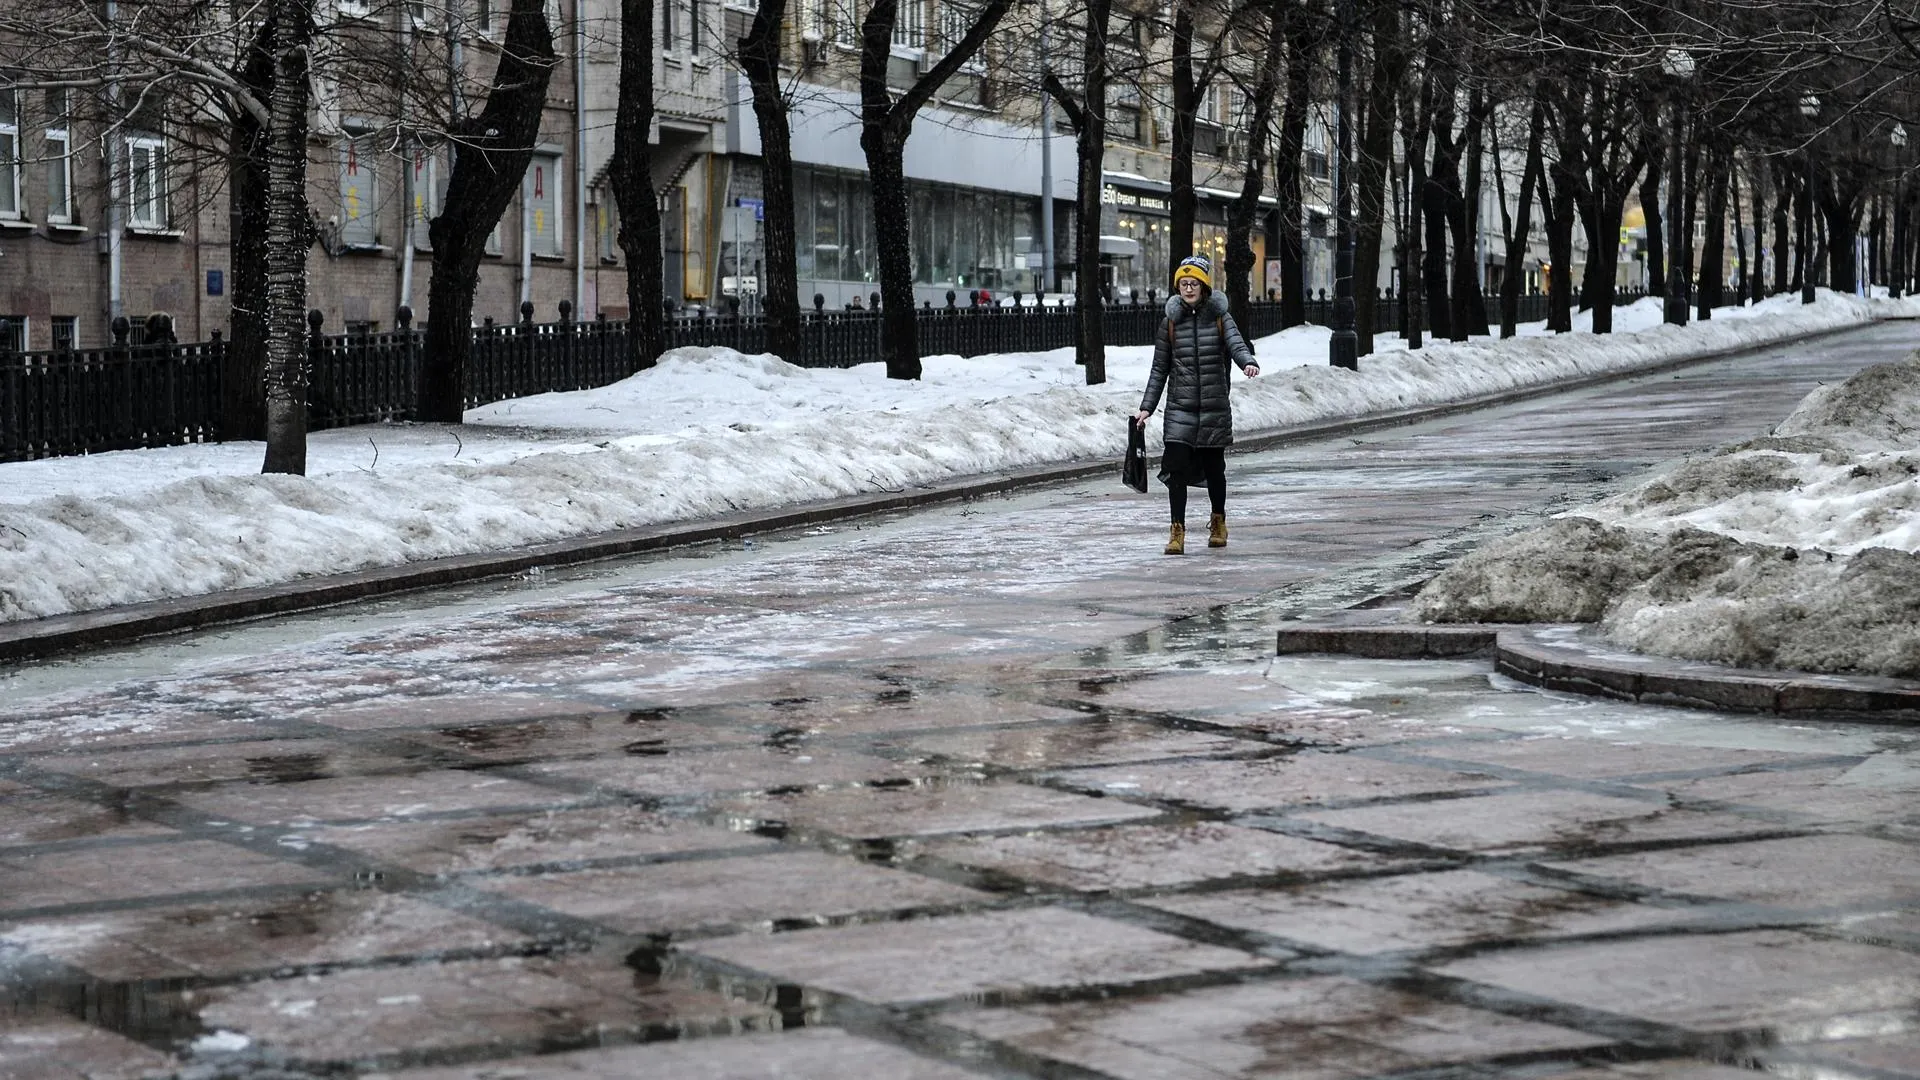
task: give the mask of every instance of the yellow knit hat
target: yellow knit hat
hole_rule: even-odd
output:
[[[1173,284],[1176,289],[1183,278],[1197,279],[1204,289],[1211,291],[1211,261],[1202,255],[1193,255],[1183,260],[1178,266],[1173,276]]]

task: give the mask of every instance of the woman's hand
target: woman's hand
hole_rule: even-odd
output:
[[[1259,366],[1255,363],[1248,363],[1242,367],[1244,375],[1250,378],[1258,375],[1259,371]]]
[[[1151,412],[1147,410],[1140,410],[1136,412],[1134,419],[1136,424],[1143,426],[1146,421],[1150,416]]]

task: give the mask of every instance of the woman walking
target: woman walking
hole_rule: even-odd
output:
[[[1165,392],[1164,449],[1160,478],[1168,487],[1172,523],[1165,554],[1184,555],[1187,478],[1196,472],[1204,475],[1211,505],[1208,547],[1227,546],[1224,450],[1233,441],[1230,396],[1230,366],[1238,366],[1248,378],[1259,374],[1254,355],[1228,311],[1226,300],[1211,293],[1211,261],[1199,254],[1182,260],[1174,274],[1175,295],[1166,302],[1166,326],[1158,336],[1151,373],[1135,422],[1144,425]]]

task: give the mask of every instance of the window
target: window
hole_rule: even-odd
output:
[[[1318,179],[1329,179],[1330,172],[1327,131],[1324,121],[1315,116],[1309,123],[1304,138],[1303,170],[1307,176]]]
[[[72,351],[78,347],[77,316],[53,316],[50,323],[51,333],[51,348],[57,351]]]
[[[22,160],[17,92],[10,88],[0,88],[0,218],[17,219],[24,216],[21,186]]]
[[[682,0],[659,0],[661,17],[660,28],[660,47],[663,52],[671,53],[676,50],[678,43],[679,4]]]
[[[687,25],[688,50],[690,55],[698,55],[701,50],[702,22],[703,16],[701,0],[687,0],[688,6]]]
[[[430,223],[440,212],[444,191],[437,179],[439,172],[435,155],[426,147],[416,143],[413,148],[409,173],[410,183],[413,242],[416,250],[431,251]]]
[[[494,31],[494,9],[493,0],[475,0],[474,9],[474,25],[480,32],[489,34]]]
[[[28,344],[27,316],[21,315],[0,315],[0,353],[24,352]]]
[[[802,38],[808,41],[821,41],[826,37],[827,21],[825,8],[827,0],[801,0],[799,24]]]
[[[351,136],[342,141],[340,160],[340,189],[339,236],[341,245],[362,248],[378,246],[377,209],[377,156],[372,152],[372,140],[365,136]]]
[[[561,173],[561,159],[559,155],[535,152],[528,168],[526,184],[529,211],[531,216],[532,253],[537,256],[559,257],[564,254],[561,245],[561,207],[559,196]]]
[[[47,177],[47,222],[55,224],[70,224],[73,220],[72,193],[72,160],[69,98],[66,90],[55,90],[48,94],[48,125],[43,134]]]
[[[336,9],[339,16],[343,18],[366,18],[370,12],[369,0],[337,0]]]
[[[164,140],[154,135],[138,134],[127,137],[128,201],[128,220],[131,227],[138,229],[166,229],[169,223],[169,213]]]
[[[940,0],[938,12],[938,50],[942,56],[960,44],[977,19],[978,10],[975,5],[957,0]],[[984,49],[969,61],[967,68],[974,71],[982,70]]]
[[[405,9],[412,26],[419,29],[430,29],[438,26],[441,18],[441,11],[432,0],[406,0]]]
[[[819,0],[823,10],[826,20],[830,25],[830,38],[835,44],[851,48],[857,46],[857,13],[855,7],[855,0]]]
[[[916,51],[924,49],[926,43],[925,0],[902,0],[898,7],[893,32],[892,45],[897,49]]]

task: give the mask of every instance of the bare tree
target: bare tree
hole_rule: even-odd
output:
[[[465,402],[466,363],[470,352],[472,306],[487,237],[518,189],[532,157],[551,74],[557,62],[543,0],[512,0],[504,40],[484,108],[476,115],[453,123],[454,164],[442,212],[429,225],[434,253],[419,412],[423,419],[447,423],[461,423]]]
[[[1082,33],[1082,91],[1076,97],[1052,71],[1046,74],[1046,89],[1065,112],[1076,135],[1077,175],[1076,206],[1076,362],[1084,368],[1087,385],[1105,383],[1103,301],[1100,287],[1099,238],[1102,213],[1103,166],[1105,145],[1108,41],[1113,7],[1112,0],[1086,0]]]
[[[905,146],[919,111],[959,68],[971,60],[1010,8],[1014,0],[985,0],[964,35],[928,70],[896,97],[890,79],[893,41],[900,0],[874,0],[862,25],[860,90],[861,102],[861,144],[867,163],[876,236],[898,238],[911,235],[909,197],[904,164]],[[882,304],[882,351],[889,379],[919,379],[921,372],[914,301],[911,251],[906,243],[881,243],[879,257]]]
[[[769,351],[790,361],[798,361],[801,344],[791,125],[788,116],[793,101],[779,73],[781,34],[787,11],[787,0],[759,0],[749,32],[738,41],[739,64],[747,77],[762,148],[762,185],[766,238],[764,309]]]

